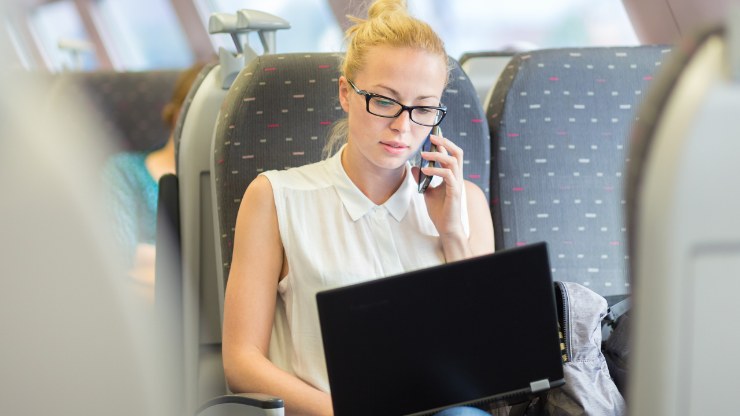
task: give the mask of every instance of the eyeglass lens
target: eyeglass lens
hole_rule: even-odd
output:
[[[400,104],[382,97],[371,97],[368,103],[368,108],[372,114],[387,117],[394,117],[398,115],[403,108]],[[411,118],[414,122],[425,125],[431,126],[435,124],[441,115],[441,111],[435,109],[421,108],[414,108],[411,112]]]

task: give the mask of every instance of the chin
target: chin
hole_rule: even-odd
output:
[[[392,170],[398,170],[404,168],[408,160],[408,156],[400,156],[394,158],[386,157],[380,160],[375,163],[378,167],[385,169]]]

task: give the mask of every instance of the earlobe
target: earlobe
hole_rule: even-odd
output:
[[[341,106],[344,111],[348,113],[349,111],[348,95],[350,91],[349,90],[349,85],[345,77],[341,76],[338,81],[339,87],[339,98]]]

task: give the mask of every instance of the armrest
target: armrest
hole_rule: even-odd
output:
[[[156,234],[155,241],[156,248],[155,269],[155,304],[158,312],[166,319],[180,319],[181,312],[182,286],[180,221],[179,202],[179,187],[177,175],[166,174],[159,181]],[[172,321],[165,321],[165,325],[170,326],[177,320]]]
[[[156,249],[155,258],[155,286],[154,295],[156,323],[159,340],[168,353],[164,358],[167,362],[164,367],[172,370],[173,391],[185,392],[183,329],[183,308],[182,304],[183,294],[180,241],[179,196],[178,176],[171,174],[165,174],[159,181],[159,186],[155,242]]]
[[[197,413],[197,416],[284,416],[284,403],[282,399],[264,394],[256,393],[243,393],[220,396],[210,400],[203,405]]]

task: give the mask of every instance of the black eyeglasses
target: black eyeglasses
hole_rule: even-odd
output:
[[[351,80],[347,79],[348,82],[357,94],[365,96],[366,102],[366,109],[368,113],[381,117],[388,118],[396,118],[404,111],[408,111],[411,121],[417,124],[430,127],[439,125],[446,114],[447,107],[443,106],[406,106],[391,98],[363,90],[358,89]]]

